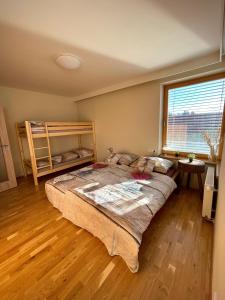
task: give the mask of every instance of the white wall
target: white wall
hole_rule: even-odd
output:
[[[26,120],[36,120],[59,121],[70,121],[77,120],[77,114],[76,105],[72,98],[65,97],[54,95],[41,93],[18,89],[4,87],[0,87],[0,105],[2,105],[4,109],[7,126],[13,159],[17,176],[22,175],[22,168],[18,145],[16,136],[15,125],[16,122],[20,122]],[[57,146],[58,151],[63,148],[64,144],[60,139]]]
[[[219,189],[217,207],[215,226],[214,235],[214,241],[213,262],[213,275],[212,288],[213,300],[225,300],[225,144],[224,146],[219,179]]]
[[[94,120],[96,124],[97,147],[98,159],[104,159],[108,148],[112,146],[117,151],[127,151],[139,154],[146,154],[150,151],[157,150],[159,142],[159,126],[160,122],[159,117],[160,113],[159,96],[159,83],[157,82],[148,83],[99,96],[95,98],[82,101],[78,103],[79,120]]]

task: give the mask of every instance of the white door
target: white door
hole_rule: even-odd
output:
[[[0,105],[0,192],[4,191],[6,190],[17,186],[17,183],[14,168],[11,152],[9,142],[5,121],[3,109]]]

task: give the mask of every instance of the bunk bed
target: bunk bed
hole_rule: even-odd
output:
[[[20,123],[16,123],[16,130],[20,152],[24,173],[25,177],[27,174],[27,168],[32,170],[35,185],[38,185],[38,178],[45,175],[90,162],[96,161],[96,150],[95,127],[94,122],[57,122],[35,121],[25,121]],[[86,135],[92,135],[92,151],[83,150],[87,152],[86,155],[74,155],[75,158],[71,160],[58,162],[54,159],[60,155],[53,155],[51,147],[51,138],[56,137],[71,136],[73,135],[78,137],[78,150],[73,153],[78,153],[82,149],[81,136]],[[24,137],[27,139],[29,151],[30,159],[25,158],[24,144],[23,141]],[[44,145],[36,146],[38,140],[41,140]],[[44,152],[46,154],[39,155]]]

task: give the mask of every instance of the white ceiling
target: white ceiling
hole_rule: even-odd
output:
[[[0,84],[29,89],[71,96],[76,96],[129,80],[149,73],[154,70],[163,68],[184,61],[213,52],[219,49],[220,45],[222,18],[222,0],[90,0],[47,0],[43,1],[31,0],[0,0]],[[82,64],[80,69],[73,71],[67,71],[62,69],[55,64],[54,60],[57,55],[64,52],[73,53],[81,58]]]

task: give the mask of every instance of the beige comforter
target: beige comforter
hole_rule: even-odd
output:
[[[147,229],[153,217],[162,206],[176,187],[174,180],[165,175],[154,173],[150,180],[134,180],[131,176],[132,168],[122,165],[110,165],[105,168],[96,170],[91,167],[87,167],[55,178],[46,183],[46,191],[49,201],[62,212],[63,216],[71,221],[75,224],[87,230],[99,238],[106,246],[110,255],[120,255],[125,261],[132,272],[138,271],[138,254],[143,232]]]

